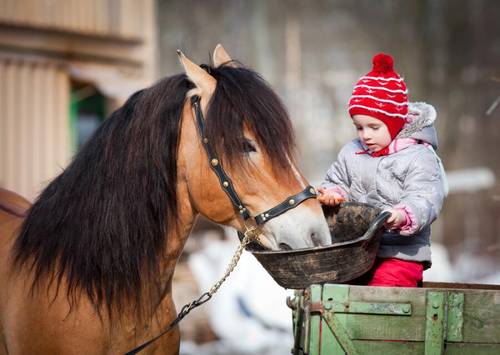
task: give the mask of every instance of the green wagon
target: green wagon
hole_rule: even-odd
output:
[[[459,354],[463,355],[500,354],[500,286],[436,283],[425,283],[423,288],[369,287],[335,284],[313,285],[303,290],[296,291],[295,296],[286,301],[293,311],[294,341],[293,355],[368,354]]]

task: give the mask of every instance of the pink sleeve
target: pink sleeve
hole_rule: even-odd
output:
[[[334,186],[326,189],[331,190],[339,194],[346,200],[348,199],[347,193],[341,188],[338,186]]]
[[[415,217],[411,211],[410,209],[409,209],[405,206],[400,206],[395,208],[400,211],[404,214],[404,215],[406,219],[405,223],[403,224],[399,227],[400,231],[400,234],[408,236],[412,234],[416,231],[417,227],[416,223],[415,222]]]

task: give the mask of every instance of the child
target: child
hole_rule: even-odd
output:
[[[393,69],[393,58],[381,52],[373,58],[373,69],[359,80],[355,86],[349,102],[349,113],[357,130],[358,138],[345,145],[328,171],[325,179],[318,189],[320,203],[334,205],[347,200],[367,203],[392,212],[388,220],[374,267],[363,278],[362,283],[374,286],[416,287],[422,280],[424,268],[430,267],[431,261],[430,243],[431,225],[440,211],[447,189],[444,171],[439,158],[434,151],[437,147],[437,138],[433,123],[437,115],[433,107],[424,103],[409,103],[405,82]]]

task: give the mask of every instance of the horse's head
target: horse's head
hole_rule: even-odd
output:
[[[260,243],[271,249],[311,247],[330,243],[330,234],[319,203],[312,196],[314,192],[296,166],[294,159],[294,138],[291,123],[285,108],[276,94],[258,74],[234,62],[219,44],[213,53],[213,66],[197,66],[178,50],[179,57],[187,76],[194,85],[188,96],[183,112],[179,150],[178,179],[180,192],[183,192],[182,183],[194,210],[219,223],[232,226],[241,231],[245,230],[245,224],[257,222],[261,227]],[[244,216],[257,216],[244,222]]]

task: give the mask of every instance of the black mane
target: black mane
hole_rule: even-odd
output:
[[[289,162],[285,157],[294,158],[295,141],[292,126],[286,109],[279,98],[260,75],[246,68],[224,65],[218,68],[209,68],[209,73],[217,79],[217,87],[207,113],[207,134],[209,141],[215,142],[218,155],[227,158],[228,163],[245,163],[244,159],[238,159],[241,153],[244,139],[242,127],[244,122],[253,131],[261,147],[269,156],[274,167],[284,170],[288,170]]]
[[[68,298],[73,305],[80,293],[85,293],[98,311],[104,305],[111,314],[131,302],[141,309],[141,295],[154,284],[158,295],[163,295],[165,286],[158,283],[160,260],[165,251],[167,232],[176,228],[177,204],[176,178],[177,170],[177,154],[180,120],[187,93],[193,86],[184,75],[177,75],[162,80],[153,86],[136,93],[106,120],[65,170],[48,185],[31,208],[15,244],[14,255],[17,269],[26,266],[34,271],[33,291],[44,276],[59,286],[64,276],[68,284]],[[243,117],[275,164],[283,166],[284,154],[293,155],[293,136],[290,120],[280,100],[259,75],[249,69],[226,67],[210,69],[218,84],[207,115],[207,132],[211,141],[220,142],[217,146],[231,162],[236,162],[242,143]]]

